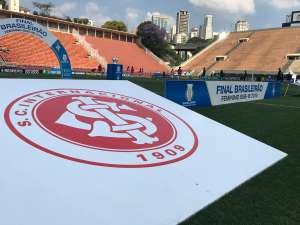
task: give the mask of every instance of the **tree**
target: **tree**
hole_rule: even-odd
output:
[[[69,22],[72,22],[72,20],[69,16],[65,16],[65,20]]]
[[[206,41],[198,37],[192,37],[194,38],[190,38],[187,42],[188,43],[195,44],[202,43],[206,43]]]
[[[184,62],[184,60],[183,58],[181,58],[180,54],[177,54],[176,51],[169,46],[165,49],[165,52],[162,58],[165,61],[170,63],[170,66],[177,66],[182,65],[180,64]]]
[[[171,48],[171,47],[165,39],[166,35],[166,31],[163,29],[161,29],[156,25],[149,21],[147,21],[140,24],[137,29],[137,35],[141,44],[150,50],[157,56],[164,60],[164,61],[169,62],[171,66],[176,66],[180,65],[183,61],[183,60],[178,53],[177,55],[175,50]]]
[[[87,18],[75,18],[73,19],[74,23],[76,23],[86,25],[89,23],[89,19]]]
[[[193,51],[193,55],[194,55],[206,48],[206,47],[210,45],[215,41],[218,39],[216,38],[209,40],[205,40],[198,37],[194,37],[194,38],[189,39],[186,44],[192,44],[196,46],[196,48],[194,52]]]
[[[149,21],[148,21],[141,23],[138,27],[137,31],[137,35],[140,39],[143,45],[148,48],[155,54],[159,57],[163,57],[165,53],[168,48],[168,44],[165,40],[166,33],[164,29],[161,29],[156,25]]]
[[[0,0],[0,4],[2,5],[2,8],[7,10],[8,9],[8,5],[6,0]]]
[[[22,12],[22,11],[26,13],[30,12],[30,9],[27,8],[23,6],[21,6],[19,7],[21,12]]]
[[[128,31],[127,27],[125,23],[121,21],[117,21],[116,20],[112,21],[108,21],[104,23],[106,24],[102,25],[102,28],[104,28],[120,31],[126,32]]]
[[[51,12],[51,10],[56,6],[53,3],[49,2],[50,3],[45,3],[33,2],[33,6],[39,10],[39,15],[44,16],[50,16]]]

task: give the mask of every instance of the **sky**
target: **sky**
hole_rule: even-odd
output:
[[[170,17],[169,24],[175,24],[176,18],[176,12],[181,9],[188,10],[191,14],[190,27],[199,27],[203,22],[205,13],[214,15],[214,31],[218,32],[229,31],[233,31],[235,21],[242,19],[246,19],[250,24],[251,29],[257,29],[275,27],[280,27],[285,20],[286,15],[294,11],[300,10],[300,0],[33,0],[40,2],[50,2],[54,3],[56,8],[52,11],[56,16],[87,17],[95,21],[98,27],[108,20],[121,20],[126,23],[130,31],[133,31],[139,23],[150,19],[152,13],[157,12]],[[20,4],[28,8],[32,9],[32,0],[20,0]]]

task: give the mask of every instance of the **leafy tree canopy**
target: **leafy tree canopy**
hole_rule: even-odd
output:
[[[177,55],[174,49],[172,49],[165,39],[166,35],[166,31],[163,29],[161,29],[156,25],[149,21],[147,21],[140,24],[137,29],[137,35],[139,39],[144,46],[149,49],[157,56],[168,62],[173,66],[175,66],[179,65],[182,61],[182,60],[179,55]]]
[[[50,16],[51,12],[51,11],[55,6],[54,4],[50,2],[48,3],[33,2],[33,5],[35,9],[36,7],[39,11],[39,15],[46,16]]]
[[[65,20],[69,22],[73,22],[71,18],[69,17],[71,16],[65,16]]]
[[[20,6],[20,11],[29,12],[30,12],[30,9],[27,8],[23,6]]]
[[[87,25],[89,23],[89,19],[87,18],[75,18],[73,19],[74,23],[77,23]]]
[[[166,33],[165,30],[161,29],[156,25],[149,21],[147,21],[140,24],[137,29],[137,35],[140,39],[143,45],[148,48],[155,54],[160,57],[163,57],[168,45],[168,44],[165,40]]]
[[[103,26],[102,24],[102,28],[110,29],[120,31],[126,32],[128,31],[127,27],[125,23],[121,21],[117,21],[115,20],[113,21],[107,21]]]
[[[0,4],[1,4],[3,9],[8,9],[8,5],[6,0],[0,0]]]
[[[206,43],[207,41],[202,39],[198,37],[195,37],[190,39],[186,42],[189,43],[195,44],[196,42],[196,44],[199,43]]]
[[[197,54],[199,52],[217,40],[217,38],[216,38],[209,40],[205,40],[198,37],[194,37],[194,38],[189,39],[186,44],[192,44],[198,47],[196,49],[193,53],[193,55]]]

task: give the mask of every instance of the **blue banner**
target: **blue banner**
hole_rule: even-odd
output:
[[[186,107],[205,106],[211,106],[211,104],[209,96],[207,87],[205,83],[206,82],[198,81],[177,81],[169,80],[171,81],[166,81],[166,88],[165,86],[166,94],[166,98],[171,100]]]
[[[52,50],[55,54],[60,64],[60,68],[62,77],[67,79],[72,78],[72,70],[70,60],[66,51],[64,47],[56,37],[45,27],[35,22],[26,19],[18,18],[11,18],[7,19],[0,19],[0,37],[8,34],[13,33],[19,32],[28,33],[38,38],[47,44]]]
[[[51,48],[56,55],[60,64],[60,67],[62,78],[67,79],[73,78],[72,77],[72,70],[70,60],[66,51],[64,47],[60,42],[58,39],[51,47]]]
[[[268,87],[265,95],[265,99],[269,99],[275,97],[277,97],[281,95],[281,83],[279,82],[269,82],[268,85]]]
[[[110,80],[122,80],[123,78],[123,65],[119,64],[108,64],[107,67],[107,79]]]
[[[193,80],[189,81],[181,81],[168,80],[166,83],[165,92],[166,90],[165,97],[183,106],[188,107],[203,107],[244,102],[274,98],[272,97],[280,96],[281,90],[281,86],[280,82],[242,82],[220,81],[197,81]]]

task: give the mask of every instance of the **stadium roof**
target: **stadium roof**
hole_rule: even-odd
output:
[[[30,20],[33,20],[37,22],[41,21],[46,22],[52,22],[71,26],[76,27],[87,29],[111,32],[113,33],[127,35],[127,36],[136,37],[136,36],[134,33],[119,31],[114,30],[110,29],[92,26],[81,24],[76,23],[65,20],[61,18],[53,17],[48,17],[35,15],[22,13],[10,11],[2,9],[0,9],[0,18],[9,18],[7,17],[14,18],[22,18]]]

